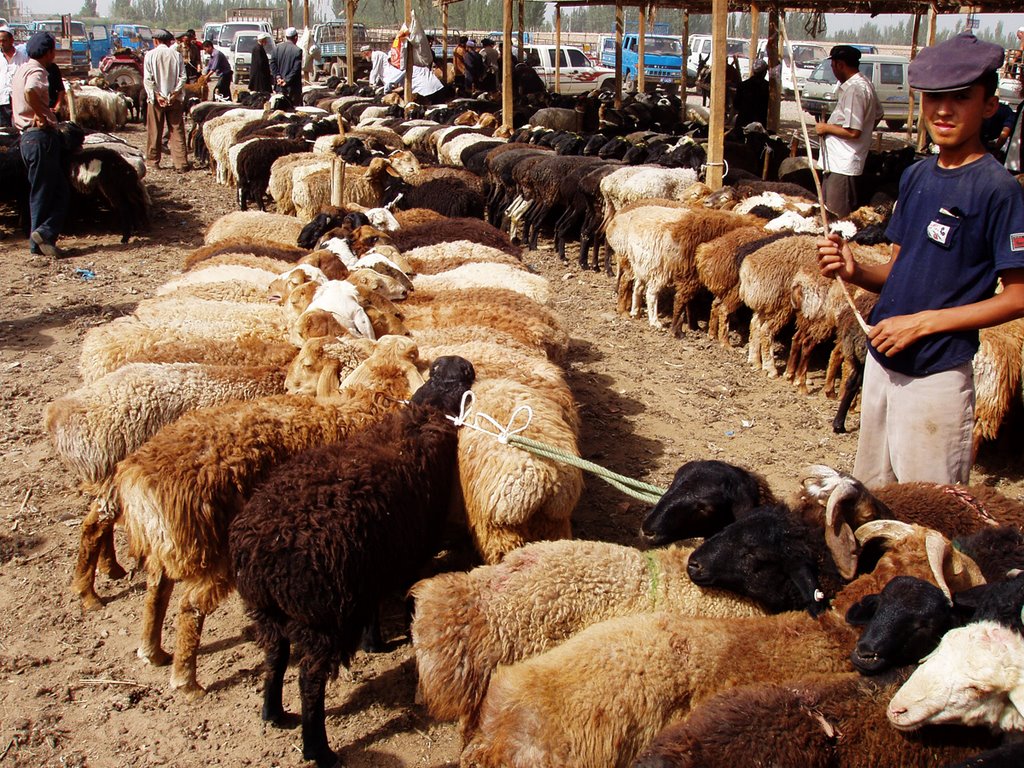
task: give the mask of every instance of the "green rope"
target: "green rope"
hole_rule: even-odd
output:
[[[599,465],[545,444],[517,435],[509,435],[508,443],[539,456],[580,468],[596,475],[627,495],[649,504],[656,504],[667,489],[656,486],[615,473]]]

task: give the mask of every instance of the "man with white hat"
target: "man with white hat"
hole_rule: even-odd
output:
[[[388,55],[384,51],[374,50],[367,44],[360,48],[360,53],[366,61],[370,63],[371,67],[369,78],[370,87],[374,88],[382,86],[395,81],[402,76],[402,72],[391,66],[388,60]]]
[[[250,69],[248,87],[250,92],[269,93],[273,91],[274,80],[272,79],[270,62],[274,49],[272,36],[266,32],[260,32],[256,39],[257,43],[253,48],[250,55]]]
[[[13,35],[7,24],[0,26],[0,69],[0,127],[11,127],[12,123],[11,90],[11,82],[14,74],[19,66],[27,62],[29,57],[23,47],[15,47]]]
[[[295,27],[288,27],[284,34],[285,39],[276,46],[271,64],[271,68],[278,90],[286,95],[293,104],[297,106],[301,105],[302,83],[302,50],[297,46],[298,32]]]

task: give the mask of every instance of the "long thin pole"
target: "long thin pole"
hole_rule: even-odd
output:
[[[689,33],[689,9],[683,9],[683,21],[681,41],[682,54],[681,59],[680,86],[681,108],[681,119],[685,120],[686,116],[687,104],[688,76],[688,63],[689,45],[688,41]]]
[[[513,125],[512,58],[511,54],[512,48],[512,37],[513,17],[512,6],[513,0],[504,0],[503,7],[503,31],[502,54],[501,58],[503,75],[502,84],[502,126],[507,130],[511,130]]]
[[[912,139],[914,130],[915,112],[915,95],[912,89],[908,89],[908,117],[906,129],[908,142]],[[913,61],[917,54],[918,40],[922,13],[918,12],[914,16],[913,32],[912,36],[910,56],[910,60]]]
[[[640,93],[645,93],[646,80],[645,77],[645,49],[646,27],[646,6],[642,5],[639,8],[638,33],[638,50],[637,81],[637,91]]]
[[[413,68],[411,42],[408,36],[405,41],[405,66],[404,89],[404,99],[406,103],[410,102],[413,98],[412,81]],[[407,29],[411,26],[412,5],[411,0],[405,0],[404,17],[405,21],[405,25]]]
[[[614,107],[619,110],[622,105],[622,43],[624,22],[623,17],[623,6],[621,0],[616,0],[615,11],[615,92]]]
[[[448,83],[448,44],[449,6],[449,2],[442,2],[442,33],[443,37],[442,42],[442,81]]]
[[[303,13],[303,25],[305,29],[308,29],[310,25],[310,9],[309,0],[304,0]]]
[[[561,81],[560,83],[561,73],[561,52],[562,48],[561,41],[561,5],[556,3],[555,14],[555,43],[556,47],[554,89],[556,93],[560,93]]]
[[[518,0],[518,31],[517,54],[519,60],[523,60],[524,54],[524,33],[525,11],[525,0]]]
[[[286,27],[290,27],[294,26],[294,11],[293,4],[292,0],[287,0],[286,5]]]
[[[718,190],[723,186],[724,166],[725,102],[726,82],[725,74],[727,49],[726,34],[728,15],[728,0],[713,0],[712,9],[711,91],[710,112],[708,131],[708,149],[707,170],[705,182],[712,190]]]
[[[748,74],[751,70],[756,59],[760,32],[760,11],[758,3],[751,3],[750,8],[751,28],[749,44],[748,59],[749,63]]]
[[[928,28],[927,45],[931,46],[935,45],[937,18],[937,8],[934,0],[930,6],[928,14]],[[923,121],[919,120],[918,131],[917,152],[923,152],[926,142],[926,129]]]
[[[347,0],[346,7],[346,63],[347,83],[354,84],[356,80],[355,73],[354,29],[354,16],[356,8],[356,0]]]
[[[768,12],[767,57],[769,69],[769,102],[768,123],[766,127],[770,133],[777,133],[780,122],[781,98],[781,85],[779,49],[779,39],[780,17],[778,8],[773,6]]]

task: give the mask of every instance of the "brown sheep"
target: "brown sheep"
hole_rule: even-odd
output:
[[[404,226],[392,234],[393,244],[403,253],[422,246],[458,240],[466,240],[495,248],[516,257],[521,256],[521,247],[512,244],[507,235],[491,225],[477,219],[461,218],[447,218],[440,222],[434,221],[411,226]]]
[[[221,241],[195,249],[187,256],[182,268],[187,271],[199,264],[221,254],[236,253],[242,253],[269,258],[290,263],[294,263],[307,254],[307,250],[291,245],[280,243],[273,243],[255,239],[251,237],[240,237]]]
[[[159,666],[172,659],[161,647],[162,625],[175,582],[181,581],[184,589],[179,612],[177,644],[170,685],[193,696],[204,693],[196,679],[196,656],[204,618],[233,590],[233,574],[226,546],[228,525],[256,482],[276,463],[301,450],[339,440],[352,430],[373,422],[411,394],[413,380],[422,381],[414,366],[416,347],[408,340],[395,337],[393,341],[381,341],[364,365],[375,385],[356,387],[332,404],[322,404],[311,398],[285,395],[195,411],[166,427],[118,466],[114,480],[134,554],[146,557],[148,584],[139,657]]]
[[[872,571],[851,582],[836,598],[833,608],[815,619],[804,613],[784,613],[779,616],[712,620],[657,613],[614,619],[597,624],[544,654],[498,670],[493,674],[480,715],[480,723],[460,758],[463,768],[547,768],[582,765],[595,768],[627,766],[667,723],[685,716],[697,703],[725,689],[747,683],[766,682],[809,674],[852,671],[849,657],[859,633],[843,620],[847,609],[899,574],[920,576],[953,590],[983,583],[976,565],[935,532],[888,521],[871,523],[858,532],[866,540],[882,536],[891,546]]]

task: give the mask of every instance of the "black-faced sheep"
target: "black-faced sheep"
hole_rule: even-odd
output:
[[[415,344],[399,337],[389,337],[391,341],[382,340],[364,365],[369,385],[355,387],[327,405],[301,396],[278,396],[194,411],[166,427],[118,465],[114,480],[134,554],[146,556],[148,583],[139,656],[155,665],[167,664],[171,657],[161,647],[162,626],[175,581],[181,581],[184,588],[178,618],[177,647],[170,685],[194,696],[204,693],[196,679],[196,657],[204,618],[233,590],[234,576],[227,547],[228,526],[251,490],[275,464],[301,450],[338,441],[353,430],[378,420],[423,381],[414,366]]]
[[[405,589],[428,558],[435,553],[452,493],[458,429],[445,415],[458,413],[463,392],[473,384],[473,366],[460,357],[441,357],[432,364],[429,381],[413,395],[411,404],[339,443],[299,454],[277,468],[230,523],[229,541],[236,585],[251,617],[257,622],[257,641],[267,654],[262,719],[277,722],[283,719],[282,687],[292,645],[299,654],[303,757],[324,768],[338,765],[325,733],[324,704],[326,682],[355,652],[364,628],[375,620],[379,600],[393,589]]]
[[[669,722],[686,715],[697,703],[720,691],[747,683],[774,681],[808,674],[850,671],[848,657],[858,634],[841,617],[850,606],[901,573],[930,578],[943,585],[966,586],[976,583],[959,571],[969,562],[945,542],[940,551],[926,543],[937,535],[919,528],[908,533],[889,522],[875,522],[861,530],[866,539],[882,534],[892,545],[870,573],[862,575],[837,597],[835,608],[814,619],[802,613],[724,620],[697,619],[666,613],[654,613],[609,620],[593,626],[544,654],[497,670],[492,677],[476,729],[461,757],[463,768],[587,765],[594,768],[626,765]]]

